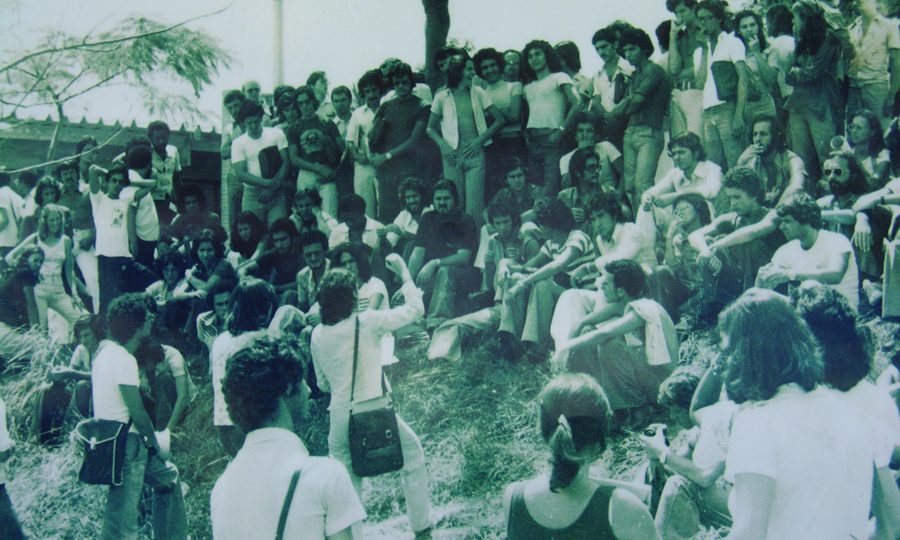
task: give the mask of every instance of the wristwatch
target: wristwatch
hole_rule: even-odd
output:
[[[387,160],[391,160],[393,156],[391,153],[392,152],[386,152],[385,155],[385,159]]]

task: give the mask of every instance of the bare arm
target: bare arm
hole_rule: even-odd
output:
[[[186,410],[189,400],[188,391],[187,374],[175,377],[176,394],[177,398],[172,410],[170,418],[166,428],[171,432],[181,420],[183,415]]]
[[[241,183],[258,187],[270,189],[278,187],[278,182],[274,179],[267,179],[251,174],[247,171],[247,165],[246,161],[241,161],[232,164],[232,171],[237,179]]]
[[[121,394],[132,420],[133,425],[149,444],[159,452],[160,448],[155,435],[154,427],[145,409],[137,386],[120,384],[119,387]]]
[[[5,256],[5,261],[8,266],[13,266],[15,262],[19,257],[26,247],[36,244],[38,237],[37,233],[33,233],[25,238]]]
[[[615,536],[619,540],[656,540],[660,538],[653,519],[647,507],[632,493],[624,489],[615,489],[610,499],[608,514],[608,520]]]
[[[738,229],[713,243],[709,248],[716,250],[743,244],[765,236],[775,231],[777,227],[775,220],[776,215],[774,210],[768,213],[763,219],[758,222]]]
[[[632,311],[628,311],[621,317],[601,325],[596,329],[566,342],[561,348],[561,350],[571,350],[590,346],[598,344],[610,338],[623,335],[638,329],[645,325],[645,321]]]
[[[424,260],[425,252],[424,248],[420,246],[416,246],[413,250],[412,254],[410,256],[409,269],[411,276],[417,276],[421,270],[424,264]]]

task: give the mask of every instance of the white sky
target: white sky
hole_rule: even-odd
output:
[[[365,71],[390,56],[400,57],[415,67],[424,64],[424,13],[420,0],[284,0],[285,83],[300,85],[311,71],[322,69],[327,73],[331,86],[353,83]],[[583,73],[597,72],[600,62],[589,41],[594,31],[616,19],[625,19],[646,30],[655,43],[653,28],[667,16],[664,0],[450,0],[451,38],[470,41],[478,48],[490,45],[498,49],[521,48],[531,39],[541,38],[553,43],[566,39],[576,42],[581,51]],[[64,28],[71,32],[84,33],[94,28],[104,30],[128,15],[138,14],[169,23],[210,12],[227,5],[230,0],[0,0],[0,54],[11,59],[13,51],[32,46],[44,28]],[[224,71],[200,96],[200,108],[210,114],[203,127],[218,126],[221,93],[250,79],[258,80],[266,92],[274,86],[274,0],[237,0],[222,14],[193,23],[189,26],[207,31],[235,56],[234,66]],[[69,103],[65,112],[71,119],[86,115],[89,119],[144,124],[150,120],[138,100],[125,89],[118,87],[88,94]],[[34,112],[45,117],[47,111]]]

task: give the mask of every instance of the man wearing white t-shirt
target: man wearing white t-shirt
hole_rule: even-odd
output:
[[[142,188],[127,194],[123,188],[128,185],[128,170],[123,164],[116,164],[108,172],[95,165],[90,168],[90,197],[92,212],[96,233],[95,248],[98,264],[98,277],[100,296],[100,312],[104,313],[110,302],[118,295],[124,284],[126,272],[135,265],[133,255],[136,251],[136,239],[132,223],[134,219],[133,201],[142,199],[149,194],[149,188]],[[101,175],[107,176],[105,191],[101,191]]]
[[[217,481],[212,491],[210,508],[213,536],[218,539],[275,538],[282,507],[288,509],[282,537],[296,539],[348,539],[361,537],[360,525],[366,515],[345,467],[332,458],[310,456],[296,429],[305,420],[309,391],[303,377],[309,366],[297,357],[283,354],[277,344],[266,337],[257,337],[230,355],[223,385],[225,400],[233,420],[247,435],[242,447]],[[289,490],[292,477],[297,471],[299,475],[294,493]]]
[[[160,446],[139,391],[140,382],[137,361],[133,354],[141,340],[150,335],[153,318],[150,309],[152,302],[146,295],[134,293],[117,297],[109,307],[107,319],[110,339],[102,342],[92,365],[91,376],[94,418],[130,424],[130,432],[127,436],[121,486],[111,485],[107,496],[101,535],[103,540],[137,539],[139,506],[143,484],[147,482],[153,489],[153,528],[155,538],[176,539],[186,538],[186,518],[182,493],[176,467],[162,458]]]
[[[850,241],[841,234],[821,229],[821,210],[813,199],[804,193],[798,193],[776,208],[780,229],[788,241],[775,252],[770,263],[760,268],[756,282],[757,286],[773,289],[785,283],[812,280],[828,285],[844,295],[854,309],[858,309],[858,269]]]
[[[232,166],[235,176],[244,186],[241,206],[242,210],[253,212],[263,223],[270,224],[277,219],[287,216],[287,205],[282,188],[289,166],[287,151],[287,139],[281,129],[261,126],[264,112],[261,106],[251,101],[246,101],[241,106],[237,116],[245,133],[232,142],[231,156]]]
[[[158,186],[158,180],[151,177],[152,171],[152,152],[150,146],[135,146],[128,150],[125,159],[128,170],[128,185],[123,188],[121,198],[132,200],[135,208],[134,219],[134,227],[136,238],[136,252],[132,253],[135,260],[146,267],[150,268],[154,267],[154,256],[160,233],[160,224],[155,203],[152,196],[153,192]],[[150,189],[151,196],[138,198],[134,196],[137,191],[143,188]]]
[[[374,166],[369,162],[370,154],[368,142],[368,136],[373,126],[375,112],[379,106],[383,87],[380,70],[370,70],[361,77],[357,86],[364,103],[352,113],[346,129],[345,141],[348,149],[354,161],[354,173],[353,184],[354,192],[366,201],[366,215],[373,219],[377,214],[377,203],[375,183],[376,175]]]

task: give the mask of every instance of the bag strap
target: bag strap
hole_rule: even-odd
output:
[[[353,364],[352,371],[351,394],[350,398],[351,410],[352,408],[353,398],[355,387],[355,381],[358,362],[358,352],[359,330],[359,318],[357,314],[355,319],[354,338]]]
[[[296,470],[293,474],[282,506],[275,538],[275,540],[282,540],[287,519],[292,501],[300,475],[301,475],[302,470]]]

